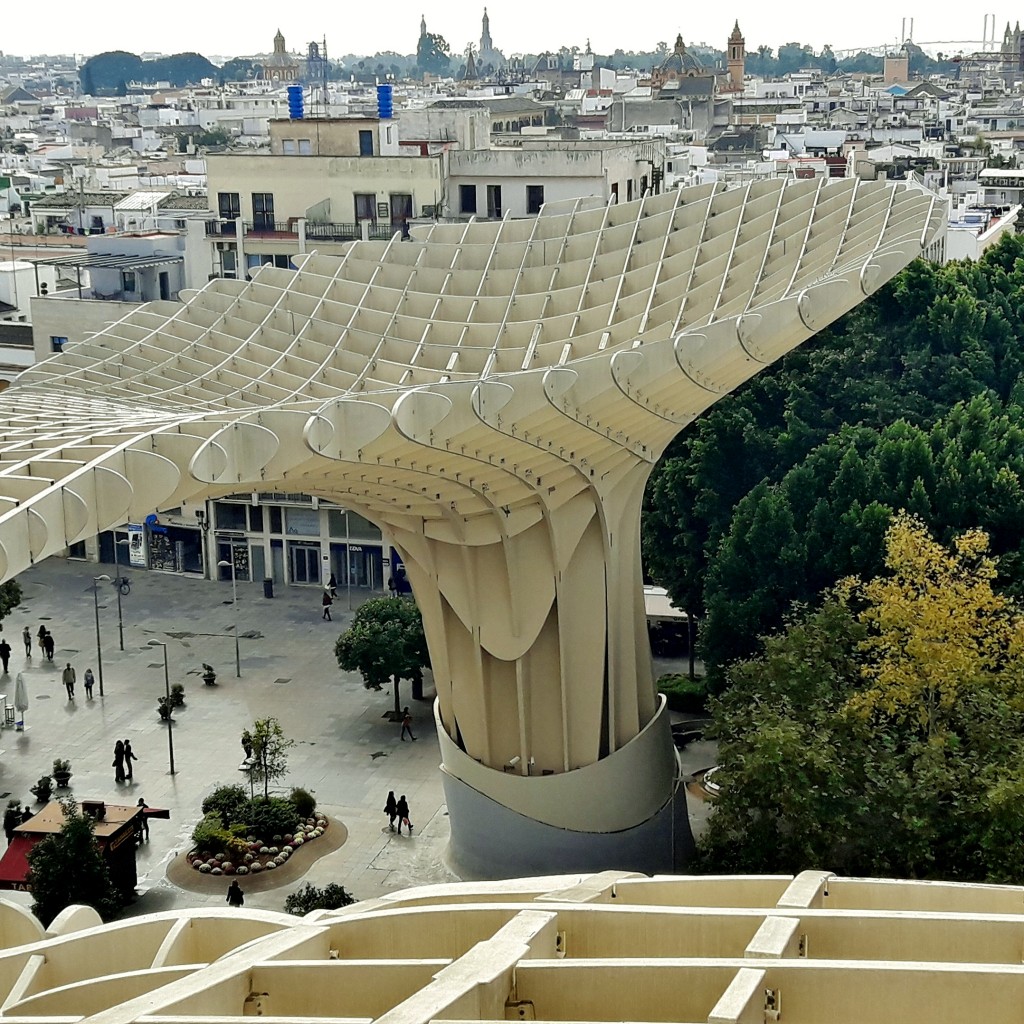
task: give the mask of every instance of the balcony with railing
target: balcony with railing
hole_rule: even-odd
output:
[[[361,224],[354,222],[347,223],[306,221],[304,233],[306,239],[319,241],[344,242],[358,240],[363,237]],[[246,237],[273,239],[297,238],[299,234],[299,218],[290,218],[286,221],[240,221]],[[236,220],[215,220],[206,222],[206,237],[236,237]],[[394,234],[402,232],[400,226],[393,226],[387,222],[372,222],[367,235],[372,240],[389,240]]]

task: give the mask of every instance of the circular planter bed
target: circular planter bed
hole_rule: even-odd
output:
[[[246,892],[255,892],[289,884],[303,876],[317,859],[340,848],[347,839],[347,830],[341,822],[318,815],[298,827],[294,836],[279,846],[253,842],[249,844],[250,851],[236,864],[224,856],[214,857],[207,851],[193,849],[179,855],[168,865],[167,878],[174,884],[185,889],[205,894],[221,892],[227,881],[225,875],[239,878]]]

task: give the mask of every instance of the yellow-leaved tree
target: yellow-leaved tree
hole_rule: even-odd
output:
[[[1019,680],[1024,642],[1024,618],[1013,603],[993,590],[996,568],[986,532],[972,529],[954,539],[951,551],[933,539],[920,519],[902,512],[892,522],[886,534],[885,563],[889,574],[864,582],[854,578],[842,581],[835,590],[838,599],[856,612],[857,618],[868,627],[868,635],[862,642],[864,688],[849,700],[849,710],[868,716],[881,714],[894,718],[915,719],[929,737],[942,728],[943,719],[966,689]]]

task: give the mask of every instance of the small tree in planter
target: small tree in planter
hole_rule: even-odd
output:
[[[202,676],[205,685],[210,686],[216,685],[216,673],[211,664],[203,663],[202,664],[203,671]]]
[[[170,703],[172,707],[181,707],[185,702],[185,689],[182,683],[173,683],[170,689]]]
[[[269,784],[287,775],[287,750],[294,745],[294,741],[286,737],[278,720],[274,717],[254,721],[251,731],[253,759],[249,774],[251,787],[262,782],[264,791],[264,800],[269,800]]]
[[[69,784],[72,774],[70,761],[58,758],[53,761],[53,777],[57,788],[66,788]]]

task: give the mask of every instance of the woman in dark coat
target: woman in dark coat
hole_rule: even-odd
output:
[[[114,758],[112,764],[115,770],[115,781],[120,783],[125,781],[124,759],[124,744],[122,740],[118,740],[115,745],[114,752]]]
[[[384,808],[384,813],[388,815],[389,821],[389,830],[395,832],[395,821],[398,815],[398,810],[395,795],[393,791],[389,791]]]
[[[398,800],[396,807],[398,818],[398,824],[397,829],[399,836],[401,833],[401,828],[403,823],[408,826],[409,834],[411,836],[412,826],[409,816],[409,806],[404,793]]]

